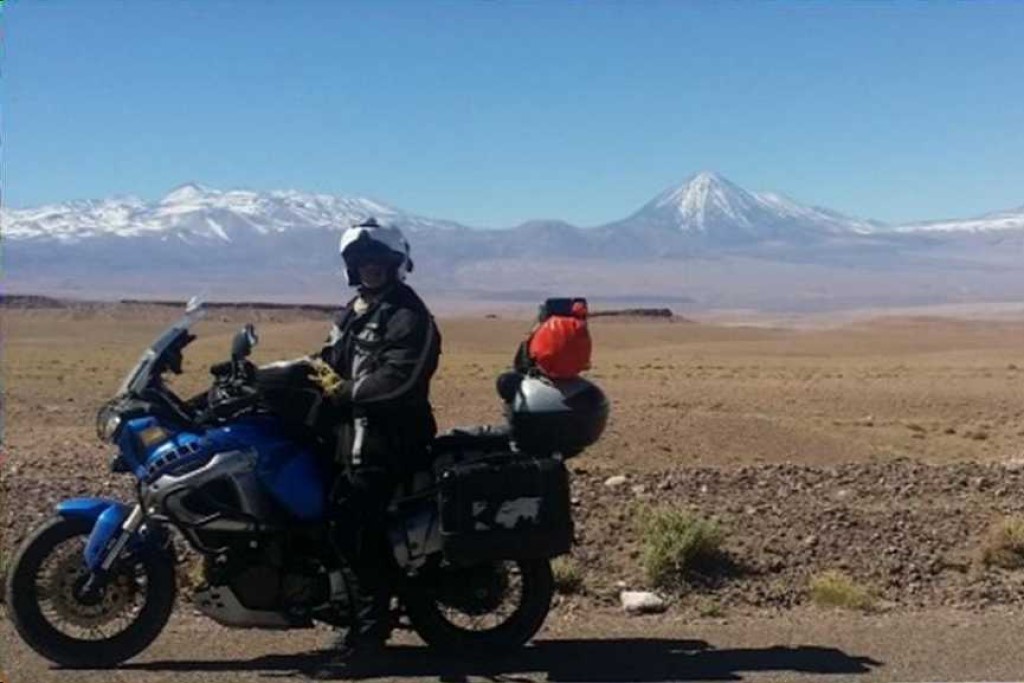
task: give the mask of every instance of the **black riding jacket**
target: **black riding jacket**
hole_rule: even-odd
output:
[[[338,314],[327,343],[319,354],[345,381],[335,401],[347,414],[340,416],[336,456],[346,466],[384,467],[396,471],[403,471],[418,464],[437,429],[429,401],[429,382],[437,368],[441,349],[441,338],[433,319],[425,304],[411,288],[403,283],[395,283],[362,313],[356,311],[357,296]]]

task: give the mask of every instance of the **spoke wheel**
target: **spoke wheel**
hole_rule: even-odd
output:
[[[16,557],[8,578],[7,599],[13,622],[25,642],[41,655],[61,665],[75,667],[107,667],[122,662],[144,649],[160,632],[170,616],[175,596],[174,563],[166,553],[159,551],[133,557],[112,568],[106,584],[89,596],[83,595],[82,589],[89,575],[84,559],[84,548],[92,526],[88,521],[58,517],[45,524],[28,539]]]
[[[540,628],[550,608],[554,585],[548,560],[501,562],[469,568],[442,566],[409,591],[405,604],[412,626],[431,647],[469,655],[514,649],[526,643]]]
[[[125,631],[137,617],[143,606],[146,593],[146,575],[143,568],[136,566],[120,566],[94,598],[84,600],[80,598],[80,592],[89,574],[83,560],[86,536],[75,536],[56,546],[37,571],[35,587],[40,609],[45,619],[54,629],[72,638],[84,640],[102,640],[111,638]]]

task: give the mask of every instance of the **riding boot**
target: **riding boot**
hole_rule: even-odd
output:
[[[344,637],[344,644],[351,646],[359,646],[385,643],[391,634],[390,588],[385,575],[380,574],[382,567],[373,562],[363,566],[350,565],[346,561],[341,569],[347,591],[348,607],[351,619],[351,625]]]

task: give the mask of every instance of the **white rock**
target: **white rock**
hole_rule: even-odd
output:
[[[1003,462],[1003,467],[1008,470],[1013,471],[1024,469],[1024,455],[1011,458]]]
[[[620,599],[623,609],[630,614],[647,614],[664,612],[667,608],[667,603],[659,596],[651,592],[633,591],[622,591],[620,594]]]
[[[605,480],[604,483],[605,487],[614,488],[619,487],[626,484],[628,480],[625,475],[615,475]]]

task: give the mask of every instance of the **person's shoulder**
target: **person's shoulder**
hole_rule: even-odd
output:
[[[390,306],[397,310],[406,309],[418,316],[423,315],[430,316],[430,312],[426,304],[413,288],[404,283],[397,283],[388,293],[386,299]]]
[[[387,327],[391,333],[400,336],[410,333],[418,334],[423,329],[436,328],[432,315],[426,305],[411,287],[399,282],[388,294],[385,298],[387,309],[384,313]]]

